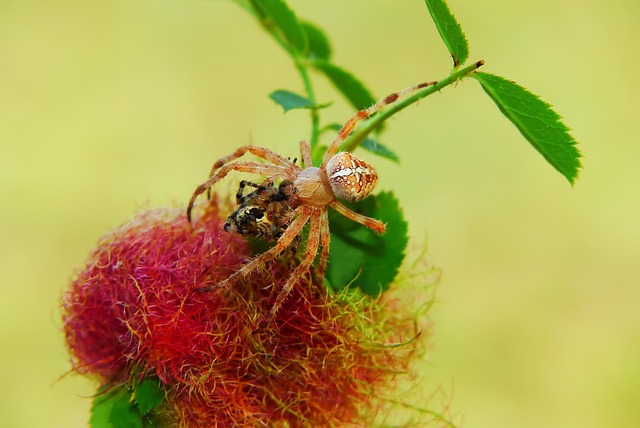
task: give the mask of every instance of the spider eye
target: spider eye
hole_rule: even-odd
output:
[[[328,162],[326,166],[326,173],[332,190],[336,197],[342,199],[350,201],[358,201],[368,196],[375,187],[377,183],[378,176],[376,171],[371,165],[348,152],[340,152],[333,156]]]

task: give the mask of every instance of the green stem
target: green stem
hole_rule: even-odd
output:
[[[483,65],[485,61],[481,60],[462,69],[455,70],[447,77],[391,105],[386,109],[376,114],[355,131],[348,137],[343,146],[342,149],[346,151],[352,151],[365,140],[366,137],[386,120],[403,109],[428,96],[462,79]]]
[[[274,39],[292,59],[302,79],[307,98],[315,105],[316,101],[315,97],[315,93],[308,71],[308,64],[301,58],[298,55],[274,29],[272,24],[265,16],[261,14],[259,8],[254,7],[251,1],[243,0],[237,0],[237,3],[255,17],[267,33],[271,35]],[[320,119],[317,109],[310,109],[311,119],[311,129],[309,142],[312,149],[316,147],[319,136],[319,127]]]
[[[308,100],[314,105],[316,104],[315,93],[309,74],[304,62],[301,61],[294,57],[296,67],[302,79]],[[314,108],[310,109],[311,120],[310,145],[312,150],[316,147],[319,136],[319,126],[320,120],[318,110]]]

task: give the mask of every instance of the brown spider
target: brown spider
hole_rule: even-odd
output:
[[[233,153],[218,160],[212,167],[209,179],[196,188],[189,202],[186,215],[190,222],[195,199],[232,171],[247,172],[269,177],[262,183],[263,187],[279,179],[291,181],[293,188],[284,203],[293,210],[289,218],[282,223],[283,232],[273,247],[245,264],[241,268],[224,280],[206,289],[206,291],[228,286],[266,262],[275,259],[297,239],[304,226],[310,221],[308,237],[304,258],[291,274],[276,299],[268,318],[272,319],[300,277],[309,271],[321,245],[322,249],[317,275],[321,279],[325,273],[330,243],[328,212],[329,207],[378,233],[384,233],[385,225],[378,220],[356,213],[342,204],[337,200],[358,201],[369,195],[377,183],[377,173],[371,165],[348,152],[338,152],[341,145],[360,121],[368,118],[380,109],[394,102],[402,95],[437,83],[431,82],[417,85],[389,95],[369,108],[359,111],[342,126],[334,140],[325,153],[320,167],[312,166],[310,144],[306,141],[300,141],[300,147],[304,169],[285,157],[267,148],[249,145],[240,147]],[[248,152],[268,162],[262,163],[254,161],[235,161]]]

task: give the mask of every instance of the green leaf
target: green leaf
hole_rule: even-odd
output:
[[[314,104],[307,98],[287,90],[277,90],[268,95],[270,98],[284,109],[285,113],[286,112],[293,109],[308,108],[313,107]]]
[[[386,290],[396,276],[404,258],[408,239],[408,226],[397,200],[392,192],[382,192],[355,204],[347,204],[352,209],[363,214],[380,220],[386,223],[387,229],[384,234],[379,235],[367,228],[333,211],[330,212],[330,219],[332,236],[329,263],[326,276],[333,289],[338,290],[350,285],[356,287],[373,296],[377,296]]]
[[[91,409],[91,415],[89,421],[90,428],[112,428],[113,426],[110,421],[110,415],[115,401],[123,397],[118,397],[112,391],[105,393],[100,393],[94,398]]]
[[[307,57],[314,60],[320,60],[327,61],[331,58],[332,52],[330,43],[323,31],[313,24],[308,22],[302,22],[302,27],[306,35],[308,43],[308,48]]]
[[[580,159],[581,155],[576,146],[577,142],[569,133],[569,129],[562,121],[562,117],[552,109],[550,105],[531,92],[514,82],[498,76],[486,73],[479,72],[471,75],[480,82],[484,90],[493,100],[504,115],[519,129],[522,134],[543,157],[557,170],[568,179],[571,184],[575,183],[581,163]]]
[[[314,109],[325,108],[332,103],[319,104],[315,104],[307,98],[293,92],[285,90],[277,90],[268,95],[271,99],[283,108],[285,113],[290,110],[295,109]]]
[[[130,401],[126,402],[123,400],[118,400],[113,405],[110,416],[110,420],[114,427],[115,428],[143,428],[142,418],[137,408]]]
[[[313,62],[314,67],[323,73],[357,110],[361,110],[373,105],[376,101],[368,89],[356,78],[351,74],[344,70],[330,63],[322,61]]]
[[[360,146],[361,147],[377,155],[385,158],[397,163],[399,163],[399,158],[396,153],[391,150],[387,147],[371,137],[366,137],[363,141]]]
[[[124,385],[105,392],[103,387],[94,399],[91,410],[91,416],[89,421],[91,428],[142,428],[142,422],[140,414],[131,401],[131,394]]]
[[[468,43],[462,30],[460,25],[450,11],[444,0],[424,0],[442,39],[447,47],[453,59],[455,68],[465,62],[469,56],[469,48]]]
[[[165,394],[160,382],[157,378],[145,378],[135,387],[133,396],[135,404],[138,406],[140,413],[145,414],[158,408],[164,400]]]
[[[272,24],[277,28],[293,50],[299,53],[305,53],[307,49],[307,42],[306,35],[295,14],[283,0],[252,0],[252,4],[265,15],[271,18]]]

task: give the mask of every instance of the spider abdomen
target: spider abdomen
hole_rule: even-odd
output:
[[[333,193],[338,198],[350,201],[358,201],[368,196],[375,187],[378,179],[378,174],[371,165],[348,152],[340,152],[335,155],[327,162],[326,169],[326,173]]]

